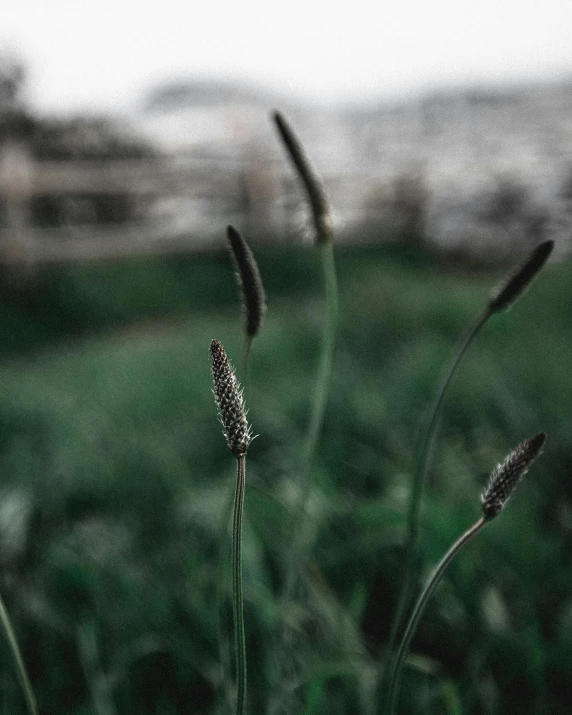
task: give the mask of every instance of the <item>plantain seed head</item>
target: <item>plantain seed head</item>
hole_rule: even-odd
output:
[[[219,417],[223,427],[228,446],[234,456],[238,457],[246,454],[249,445],[252,439],[251,429],[248,424],[241,391],[233,369],[220,342],[213,339],[210,345],[211,368],[213,377],[215,401],[218,407]]]
[[[518,445],[505,459],[502,463],[498,464],[492,472],[487,485],[483,491],[481,497],[484,518],[489,520],[497,516],[504,508],[516,486],[527,471],[530,465],[539,454],[546,438],[546,434],[542,432]]]
[[[531,253],[522,264],[521,264],[501,283],[493,290],[489,305],[489,309],[491,313],[500,311],[509,307],[522,293],[545,264],[549,257],[554,246],[554,241],[548,240],[539,244]]]
[[[251,250],[241,234],[232,226],[227,227],[227,236],[230,250],[236,270],[237,279],[241,291],[246,335],[253,337],[257,334],[262,324],[264,314],[266,310],[266,301],[264,289],[257,263]]]
[[[312,166],[303,145],[291,126],[282,113],[275,111],[272,116],[282,142],[294,166],[300,180],[306,192],[310,206],[318,245],[332,242],[333,231],[332,219],[325,191],[321,181]]]

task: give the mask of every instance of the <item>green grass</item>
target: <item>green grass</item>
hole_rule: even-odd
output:
[[[4,288],[0,301],[0,329],[4,338],[0,376],[0,589],[12,617],[42,713],[53,715],[227,713],[233,700],[229,673],[221,674],[214,603],[223,504],[235,474],[215,413],[208,356],[210,339],[219,339],[236,365],[242,342],[240,311],[229,259],[224,252],[181,260],[53,269],[40,277],[39,293]],[[278,609],[288,551],[289,518],[298,498],[296,474],[308,420],[322,317],[319,256],[309,247],[255,248],[268,297],[269,312],[254,347],[246,403],[257,438],[249,451],[243,542],[243,560],[250,713],[302,712],[306,715],[367,713],[372,696],[371,680],[389,630],[402,567],[408,473],[417,422],[452,343],[504,272],[454,271],[448,259],[388,248],[338,249],[340,325],[331,390],[310,493],[310,567],[302,574],[303,599],[284,614]],[[570,429],[572,317],[572,265],[549,266],[513,308],[487,325],[467,355],[446,402],[421,523],[427,570],[478,514],[480,490],[493,465],[521,440],[543,429],[549,434],[546,449],[506,510],[452,565],[428,607],[412,645],[412,657],[402,689],[402,713],[567,713],[572,692],[572,568],[569,557],[572,516],[572,433]],[[24,712],[7,647],[0,647],[0,701],[6,713]],[[282,618],[291,625],[293,669],[286,680],[279,680]],[[230,536],[227,570],[230,609]]]

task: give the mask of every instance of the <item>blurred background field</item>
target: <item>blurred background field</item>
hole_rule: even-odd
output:
[[[36,277],[34,290],[4,281],[1,296],[0,436],[0,583],[14,621],[43,713],[228,713],[232,684],[219,652],[216,593],[229,597],[230,536],[224,522],[235,478],[212,398],[207,345],[216,336],[237,365],[241,349],[240,309],[231,263],[222,248],[194,256],[48,268]],[[303,588],[297,603],[280,603],[290,520],[299,485],[300,449],[306,428],[323,309],[318,254],[311,245],[254,246],[270,304],[263,330],[255,342],[246,396],[256,437],[249,453],[245,510],[244,576],[251,712],[366,713],[372,705],[372,679],[386,640],[400,580],[408,476],[417,424],[440,369],[461,329],[480,309],[507,266],[483,269],[413,245],[338,247],[341,316],[332,387],[311,492],[310,561],[301,570]],[[403,713],[567,713],[572,696],[572,574],[569,557],[572,528],[569,409],[572,397],[570,263],[551,263],[510,311],[491,320],[473,346],[454,381],[445,406],[422,522],[424,556],[428,567],[478,514],[480,489],[493,466],[521,440],[543,429],[550,435],[544,452],[506,510],[453,564],[421,624],[403,691]],[[24,712],[6,648],[0,648],[0,691],[5,713]],[[283,619],[293,635],[285,644],[280,637]],[[222,634],[230,634],[223,611]]]

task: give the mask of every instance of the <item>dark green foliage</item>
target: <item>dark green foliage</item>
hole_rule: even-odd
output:
[[[0,370],[0,587],[14,622],[43,714],[85,715],[110,702],[120,715],[219,715],[230,712],[229,676],[221,677],[215,607],[221,521],[235,474],[216,419],[205,347],[216,334],[232,356],[239,350],[235,285],[226,253],[186,259],[53,269],[44,276],[40,297],[3,291],[0,318],[4,357]],[[384,647],[400,579],[405,528],[404,509],[414,431],[438,371],[459,331],[483,304],[489,289],[505,272],[453,272],[446,258],[420,257],[389,248],[339,249],[340,332],[332,390],[309,503],[311,562],[302,575],[302,599],[284,612],[278,608],[288,544],[285,537],[296,494],[292,491],[315,366],[315,335],[320,323],[319,259],[313,250],[256,248],[271,309],[253,355],[248,400],[260,436],[250,446],[243,540],[250,713],[264,713],[288,692],[306,715],[367,713],[373,665]],[[431,474],[422,524],[425,562],[432,564],[479,513],[479,496],[492,465],[525,435],[545,429],[551,440],[502,517],[494,521],[451,567],[429,605],[412,647],[413,659],[405,672],[403,713],[525,714],[569,712],[572,676],[572,607],[570,547],[572,437],[570,432],[572,315],[572,266],[552,265],[537,278],[532,291],[485,329],[452,385]],[[24,712],[6,651],[0,643],[0,699],[14,715]],[[290,647],[296,671],[281,682],[278,635],[285,616],[298,634]],[[230,600],[230,536],[227,595]]]

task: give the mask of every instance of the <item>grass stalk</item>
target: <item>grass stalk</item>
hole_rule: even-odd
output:
[[[436,567],[427,582],[410,616],[396,655],[391,677],[388,695],[388,714],[393,715],[395,712],[399,690],[398,688],[405,658],[420,619],[431,596],[440,582],[445,571],[453,559],[466,544],[484,527],[487,521],[482,515],[448,550]]]
[[[306,195],[315,231],[316,243],[320,249],[325,300],[325,315],[322,333],[319,362],[307,434],[303,446],[303,462],[299,497],[294,508],[292,523],[292,543],[286,571],[284,602],[287,603],[294,589],[300,564],[305,561],[303,551],[306,541],[306,514],[312,486],[311,471],[323,425],[328,393],[330,385],[339,307],[337,280],[333,244],[333,225],[329,204],[322,182],[313,167],[303,145],[288,121],[280,112],[273,112],[273,118],[276,128]]]
[[[307,525],[307,509],[312,487],[311,472],[323,426],[329,388],[331,380],[333,358],[338,317],[338,298],[337,277],[332,243],[319,244],[322,266],[325,300],[325,315],[321,340],[320,357],[316,378],[308,429],[303,448],[303,460],[299,495],[294,508],[292,523],[292,536],[285,581],[284,602],[288,603],[296,586],[301,564],[305,563],[305,551],[308,541],[306,537]]]
[[[220,665],[220,684],[222,690],[224,682],[224,674],[230,672],[232,655],[229,635],[225,628],[226,620],[228,565],[226,547],[231,518],[234,508],[234,494],[237,488],[228,484],[228,489],[224,488],[223,501],[223,517],[220,525],[218,543],[218,562],[216,588],[217,607],[216,614],[216,628]]]
[[[242,522],[245,486],[246,468],[245,455],[237,456],[237,478],[234,505],[232,539],[232,581],[235,655],[236,666],[237,688],[236,715],[243,715],[246,707],[247,672],[242,579]]]
[[[28,711],[30,715],[38,715],[38,711],[35,697],[16,638],[9,616],[2,597],[0,595],[0,619],[9,645],[19,681],[24,695]]]
[[[396,640],[409,602],[413,578],[419,551],[419,525],[423,491],[429,469],[430,457],[436,434],[442,405],[448,387],[463,356],[477,334],[491,314],[488,306],[469,324],[457,343],[448,362],[444,366],[435,392],[423,415],[414,453],[414,463],[412,471],[412,482],[407,515],[407,540],[405,546],[405,564],[395,614],[393,619],[388,642],[388,657],[391,662]],[[383,682],[380,676],[380,689]]]
[[[308,431],[304,447],[304,459],[307,471],[310,471],[315,455],[319,438],[323,425],[328,393],[331,379],[332,367],[339,308],[338,301],[337,277],[334,257],[333,244],[329,243],[320,245],[325,301],[325,315],[320,352],[320,360],[316,379],[314,395],[311,411]]]

